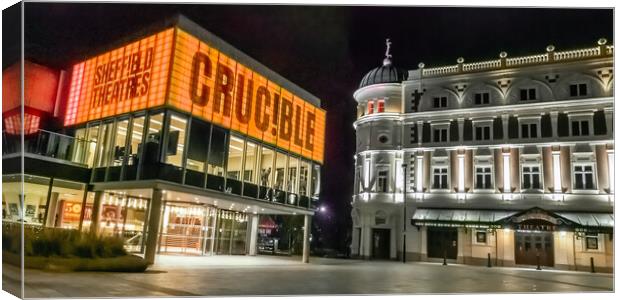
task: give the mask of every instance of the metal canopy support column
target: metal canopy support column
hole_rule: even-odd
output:
[[[254,256],[257,254],[257,239],[258,233],[259,217],[257,214],[253,214],[255,215],[252,215],[250,221],[251,221],[250,228],[250,234],[249,251],[249,255]]]
[[[90,233],[95,234],[97,234],[99,228],[101,202],[103,195],[103,191],[96,191],[93,206],[92,214],[91,216]]]
[[[162,204],[162,189],[153,189],[151,202],[150,203],[150,208],[148,216],[148,230],[146,242],[145,256],[145,260],[150,264],[154,263],[157,246],[158,238],[159,234],[158,234],[160,223]]]
[[[303,251],[302,262],[304,263],[308,263],[309,261],[309,254],[310,250],[309,239],[309,235],[311,228],[311,215],[304,215],[304,222],[303,243]]]

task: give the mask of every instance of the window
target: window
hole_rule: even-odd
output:
[[[272,173],[273,162],[274,156],[274,151],[271,149],[265,147],[261,147],[260,172],[260,185],[266,187],[271,187]]]
[[[309,162],[305,160],[301,160],[300,175],[300,179],[299,194],[303,196],[310,196],[309,193],[312,192],[308,187],[309,187],[308,180],[310,179],[309,175],[310,169],[310,164]]]
[[[191,124],[186,162],[186,167],[188,170],[192,170],[200,172],[204,172],[207,155],[209,141],[210,129],[210,125],[195,118],[191,120]]]
[[[522,185],[523,189],[540,189],[540,167],[538,166],[524,166],[522,170],[522,177],[523,175]]]
[[[573,121],[571,122],[572,136],[588,136],[589,134],[589,121],[587,120],[576,120],[578,121]]]
[[[87,147],[86,161],[89,167],[92,167],[93,165],[96,152],[97,145],[99,145],[99,125],[94,125],[96,126],[89,125],[88,129],[87,130],[87,136],[86,138],[89,142]]]
[[[276,160],[275,164],[276,170],[275,177],[274,188],[278,190],[284,190],[285,186],[285,171],[287,167],[287,155],[281,152],[276,152]]]
[[[439,129],[434,129],[433,132],[433,141],[436,142],[446,142],[447,140],[448,135],[448,131],[446,128],[443,128]]]
[[[597,250],[599,249],[598,240],[598,235],[587,235],[585,239],[586,249],[589,250]]]
[[[482,244],[486,244],[487,242],[487,232],[485,231],[476,231],[475,235],[475,239],[476,243]]]
[[[521,101],[536,100],[537,97],[535,88],[529,88],[527,89],[520,89],[520,99]]]
[[[227,177],[230,179],[241,180],[241,169],[243,157],[244,147],[244,140],[236,136],[231,136],[229,143],[228,151],[227,172]]]
[[[128,132],[128,128],[129,120],[125,119],[117,123],[117,128],[116,133],[114,136],[114,142],[112,154],[111,166],[121,166],[123,163],[125,155],[127,150],[125,145]]]
[[[378,100],[377,103],[377,112],[380,113],[384,112],[385,108],[385,101],[383,100]]]
[[[490,102],[490,97],[489,93],[485,92],[486,93],[475,93],[474,96],[474,104],[476,105],[480,105],[489,104]]]
[[[433,107],[436,108],[443,108],[447,107],[447,97],[443,96],[441,97],[434,97],[433,100]]]
[[[140,116],[142,117],[137,117],[133,119],[132,126],[132,130],[128,152],[128,156],[127,165],[137,165],[139,158],[139,151],[142,145],[142,140],[143,132],[144,128],[145,116]]]
[[[477,167],[476,170],[476,188],[479,189],[491,189],[492,187],[492,180],[491,167]]]
[[[319,192],[320,187],[319,183],[320,177],[320,165],[316,164],[312,164],[312,171],[310,180],[310,190],[311,196],[318,196],[320,191]]]
[[[569,88],[570,90],[570,95],[571,97],[586,96],[588,92],[587,89],[587,84],[583,83],[579,84],[571,84]]]
[[[476,126],[475,129],[475,136],[476,140],[490,140],[491,138],[491,127],[489,126]]]
[[[182,163],[183,151],[185,142],[187,119],[183,116],[172,114],[171,113],[170,118],[168,137],[168,141],[166,149],[166,163],[171,164],[178,167],[182,167]]]
[[[298,159],[294,157],[289,157],[288,175],[288,179],[287,192],[293,193],[297,193],[297,182],[298,174],[297,176],[298,166]]]
[[[226,141],[227,139],[227,134],[225,130],[217,126],[213,126],[211,135],[211,144],[209,148],[208,162],[207,169],[207,173],[219,176],[223,176],[223,169],[225,160],[225,156],[227,145]]]
[[[531,124],[521,124],[521,138],[537,138],[538,136],[537,124],[533,123],[529,123]]]
[[[368,101],[367,108],[367,114],[371,114],[374,113],[374,102],[372,101]]]
[[[244,167],[243,181],[251,183],[257,183],[257,152],[258,148],[257,144],[247,141],[246,144],[245,158]]]
[[[448,187],[448,172],[447,168],[434,168],[433,171],[433,189],[447,189]]]
[[[592,165],[575,165],[574,168],[574,189],[580,190],[589,189],[595,189],[594,180],[594,174]]]
[[[388,192],[388,171],[384,169],[382,170],[378,170],[377,175],[377,192],[384,192],[382,193]]]

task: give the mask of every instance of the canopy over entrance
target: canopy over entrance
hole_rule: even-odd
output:
[[[439,209],[429,209],[421,208],[416,210],[411,220],[411,224],[415,226],[467,227],[497,229],[503,228],[520,230],[541,231],[566,231],[589,232],[613,232],[614,220],[613,214],[603,213],[551,212],[538,207],[534,207],[529,209],[521,211],[483,210]]]

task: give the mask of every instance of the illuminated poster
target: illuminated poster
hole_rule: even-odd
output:
[[[325,111],[313,105],[215,48],[180,29],[170,29],[75,65],[73,69],[65,125],[81,124],[88,121],[148,108],[166,105],[189,113],[204,120],[241,133],[319,162],[323,162]]]

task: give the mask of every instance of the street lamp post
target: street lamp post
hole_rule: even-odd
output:
[[[406,208],[406,172],[407,164],[403,162],[402,166],[403,172],[403,184],[402,188],[403,192],[403,251],[402,262],[406,264],[406,223],[407,219]]]

